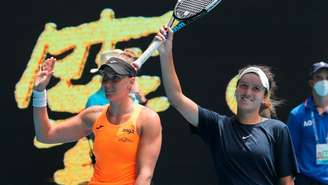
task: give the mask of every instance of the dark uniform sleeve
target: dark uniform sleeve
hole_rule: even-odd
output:
[[[199,135],[206,143],[209,143],[213,137],[217,137],[220,133],[218,126],[219,120],[221,116],[219,114],[209,110],[203,108],[199,106],[198,107],[199,122],[198,127],[193,127],[195,126],[190,125],[190,130],[191,128],[192,133]]]
[[[284,126],[280,128],[277,134],[277,141],[275,147],[276,166],[278,175],[279,177],[280,178],[288,176],[294,176],[299,172],[296,160],[295,154],[288,127]]]

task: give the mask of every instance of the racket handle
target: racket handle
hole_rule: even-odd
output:
[[[138,69],[142,68],[141,67],[151,55],[161,44],[162,42],[158,40],[153,40],[151,44],[149,46],[137,60],[132,63],[136,65],[137,65]]]

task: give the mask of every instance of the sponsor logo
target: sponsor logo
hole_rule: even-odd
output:
[[[112,64],[113,63],[117,63],[117,61],[113,60],[112,60],[108,62]]]
[[[181,29],[187,25],[183,22],[181,22],[173,28],[174,33],[175,32]]]
[[[243,141],[244,140],[250,137],[252,135],[247,135],[249,136],[242,136]]]
[[[118,139],[118,141],[123,142],[127,142],[131,143],[134,141],[126,137],[122,137]]]
[[[121,132],[124,133],[130,134],[134,134],[134,129],[132,128],[123,128]]]
[[[304,121],[304,122],[303,126],[306,127],[312,126],[313,122],[312,124],[312,120],[307,120],[309,121]]]
[[[98,125],[100,126],[96,127],[97,130],[105,126],[101,125]]]

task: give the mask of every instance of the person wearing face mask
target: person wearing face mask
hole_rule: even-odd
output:
[[[310,73],[309,85],[312,90],[312,96],[310,96],[301,104],[296,107],[290,112],[288,120],[288,126],[290,130],[295,149],[296,154],[300,170],[300,174],[296,175],[295,182],[296,185],[328,185],[328,63],[322,61],[317,63],[313,64]]]
[[[279,102],[274,99],[274,92],[276,85],[272,74],[270,68],[266,66],[254,65],[243,68],[239,71],[235,94],[237,105],[237,111],[236,115],[230,116],[223,115],[209,110],[203,107],[184,95],[174,66],[172,47],[173,33],[171,29],[167,27],[163,27],[155,38],[163,42],[159,50],[163,83],[166,94],[171,104],[190,124],[191,131],[199,136],[206,144],[210,149],[214,163],[217,177],[217,184],[224,185],[292,185],[294,184],[293,178],[298,171],[291,139],[288,128],[283,122],[270,118],[275,115],[275,107]],[[207,68],[203,66],[204,70]]]

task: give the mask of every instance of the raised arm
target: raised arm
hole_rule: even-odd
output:
[[[182,115],[185,119],[193,125],[197,127],[198,125],[198,108],[197,104],[183,94],[180,84],[179,80],[176,73],[175,68],[173,61],[172,45],[173,37],[173,33],[170,28],[164,27],[160,31],[155,38],[163,41],[163,43],[159,49],[161,65],[163,83],[164,85],[165,91],[171,105],[175,107]]]
[[[140,138],[141,138],[138,150],[137,163],[137,177],[135,185],[150,185],[154,170],[160,151],[162,139],[162,130],[160,120],[158,114],[151,110],[147,108],[143,110],[144,112],[141,121]]]
[[[65,120],[57,124],[52,124],[49,119],[47,110],[46,99],[46,88],[52,76],[56,58],[50,58],[45,61],[37,74],[34,87],[33,94],[33,116],[36,138],[40,141],[44,143],[53,143],[70,142],[75,141],[80,138],[89,134],[92,130],[91,128],[92,120],[94,120],[97,113],[100,108],[91,108],[83,111],[77,115],[71,118]]]

